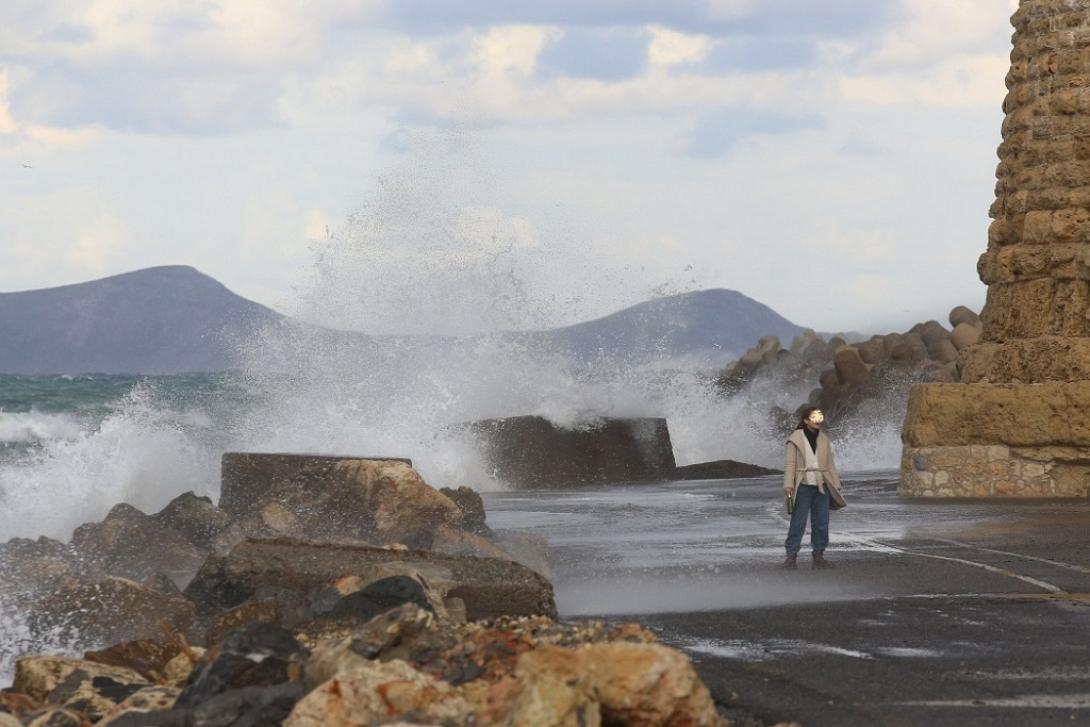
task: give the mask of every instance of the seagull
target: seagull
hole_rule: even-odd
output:
[[[24,163],[23,162],[22,167],[27,169],[31,169],[33,168],[31,165]]]

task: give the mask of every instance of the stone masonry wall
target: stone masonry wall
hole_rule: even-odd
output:
[[[1022,0],[1011,21],[1015,29],[997,170],[996,199],[992,207],[987,250],[978,261],[978,273],[988,288],[980,342],[960,350],[957,367],[961,384],[924,384],[913,389],[903,431],[901,494],[944,497],[1086,497],[1090,492],[1090,0]]]
[[[996,200],[992,207],[987,249],[977,265],[981,279],[989,286],[987,303],[982,313],[984,344],[964,352],[961,358],[962,381],[1031,382],[1072,380],[1070,375],[1090,372],[1090,151],[1090,0],[1023,0],[1011,20],[1015,29],[1004,109],[1003,140],[998,150]],[[1078,360],[1078,364],[1055,364],[1056,337],[1080,342],[1067,348]]]

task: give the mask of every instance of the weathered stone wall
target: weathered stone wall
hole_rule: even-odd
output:
[[[996,200],[992,207],[987,249],[978,262],[978,274],[988,286],[981,341],[960,350],[958,365],[960,384],[925,384],[912,390],[903,435],[902,494],[932,496],[1087,496],[1090,492],[1090,0],[1022,0],[1011,21],[1015,29],[997,170]]]

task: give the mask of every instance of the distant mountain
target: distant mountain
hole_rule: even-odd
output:
[[[22,292],[0,293],[0,373],[168,373],[222,371],[231,368],[234,360],[232,343],[266,325],[281,321],[283,317],[268,308],[237,295],[215,280],[186,265],[151,268],[72,285]]]
[[[188,266],[166,266],[146,269],[79,284],[32,291],[0,293],[0,373],[45,374],[105,373],[137,373],[156,374],[223,371],[237,366],[237,346],[263,327],[275,326],[301,334],[299,341],[317,342],[355,353],[410,342],[419,347],[442,346],[458,342],[438,337],[372,337],[361,333],[332,331],[293,320],[235,294],[214,279]],[[706,290],[652,300],[599,319],[547,331],[497,334],[505,338],[539,345],[583,363],[598,361],[639,363],[658,362],[719,366],[744,352],[763,335],[776,335],[786,343],[803,330],[762,304],[731,290]]]
[[[578,360],[586,362],[598,359],[644,362],[665,359],[686,359],[695,363],[706,361],[720,366],[727,359],[741,355],[763,336],[775,335],[787,344],[804,330],[768,307],[736,291],[721,289],[711,289],[654,299],[599,319],[541,333],[552,343],[555,350],[565,351]]]

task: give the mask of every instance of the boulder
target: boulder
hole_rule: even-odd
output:
[[[819,382],[822,388],[827,389],[835,388],[841,384],[840,378],[835,369],[828,369],[822,372],[819,377]]]
[[[39,703],[27,695],[14,691],[4,690],[0,690],[0,714],[9,714],[19,718],[32,712],[40,706]]]
[[[942,341],[948,340],[950,332],[936,320],[931,320],[913,327],[913,331],[919,335],[926,347],[930,348],[938,344]]]
[[[952,327],[956,327],[962,324],[965,324],[980,329],[982,324],[979,315],[968,308],[964,306],[958,306],[951,310],[949,317],[949,321]]]
[[[431,548],[435,552],[451,555],[467,555],[508,560],[515,560],[512,556],[503,549],[482,536],[444,525],[436,530]]]
[[[150,682],[158,682],[164,678],[166,667],[183,649],[179,643],[164,644],[150,638],[119,643],[102,650],[85,652],[83,659],[91,662],[130,669],[138,673]]]
[[[281,725],[304,694],[301,685],[295,681],[271,686],[252,686],[225,692],[214,697],[192,709],[189,724],[193,727],[219,727],[229,725],[248,726]]]
[[[114,643],[128,639],[151,639],[161,634],[164,625],[178,633],[186,633],[194,621],[195,614],[193,604],[181,596],[165,596],[125,578],[105,577],[63,589],[41,599],[29,617],[30,625],[34,633],[60,635],[89,645]]]
[[[12,687],[13,691],[22,693],[41,704],[57,687],[74,673],[79,672],[91,680],[101,677],[120,684],[147,686],[147,680],[134,670],[65,657],[47,656],[27,656],[16,660],[14,680]]]
[[[267,687],[298,680],[307,654],[290,632],[274,624],[256,623],[243,626],[229,633],[221,644],[208,650],[194,667],[175,704],[175,708],[193,708],[206,703],[217,695],[247,687]]]
[[[201,647],[188,647],[168,662],[164,669],[163,680],[166,685],[179,687],[186,683],[195,665],[207,651]]]
[[[541,417],[523,416],[473,422],[469,428],[476,438],[487,463],[496,478],[518,489],[553,488],[568,488],[590,485],[669,480],[676,465],[666,419],[603,419],[579,428],[564,429]]]
[[[401,462],[411,467],[411,460],[397,457],[348,457],[302,454],[236,453],[224,453],[221,462],[221,485],[220,508],[233,518],[240,518],[252,511],[252,503],[267,501],[269,491],[293,483],[305,490],[309,484],[326,482],[333,469],[341,462],[348,460],[372,460]]]
[[[812,329],[805,329],[802,333],[796,336],[793,340],[789,349],[790,353],[796,356],[803,356],[813,343],[821,340]]]
[[[941,363],[948,363],[955,362],[958,357],[958,350],[948,337],[939,341],[929,347],[928,351],[930,358]]]
[[[290,682],[273,686],[251,686],[224,692],[195,707],[187,708],[176,708],[160,711],[151,709],[129,708],[98,724],[110,727],[259,727],[281,724],[304,693],[299,684]]]
[[[203,551],[210,551],[214,549],[218,536],[230,525],[230,516],[224,511],[216,507],[210,498],[197,496],[191,491],[175,497],[163,510],[151,517],[164,527],[180,534],[189,542]]]
[[[56,707],[51,707],[33,712],[22,719],[22,727],[89,727],[90,723],[79,713],[68,709]]]
[[[47,592],[76,577],[78,572],[71,549],[64,543],[45,537],[36,539],[14,538],[0,545],[0,580],[3,584],[3,595],[9,598],[32,595],[37,592]]]
[[[445,723],[467,724],[472,711],[471,705],[448,684],[415,670],[403,661],[395,660],[387,662],[364,662],[337,674],[305,696],[295,707],[284,723],[284,727],[354,727],[390,720],[411,714],[415,722],[421,719]]]
[[[283,624],[284,616],[280,603],[274,598],[265,598],[248,601],[216,617],[206,630],[204,643],[212,645],[221,642],[228,633],[242,626],[253,623]]]
[[[461,528],[466,531],[474,534],[489,538],[493,535],[491,529],[487,526],[485,509],[483,500],[480,494],[470,487],[461,486],[456,489],[448,488],[440,488],[439,492],[454,502],[462,513]]]
[[[156,519],[127,504],[123,503],[113,507],[103,522],[83,524],[73,534],[71,543],[81,562],[94,571],[140,581],[162,572],[180,586],[187,582],[203,561],[206,553],[185,538]]]
[[[65,708],[84,715],[92,722],[97,722],[105,716],[117,710],[119,704],[148,685],[145,681],[134,682],[116,679],[100,674],[95,674],[78,667],[65,677],[45,698],[44,703]]]
[[[117,712],[123,712],[127,710],[139,710],[145,713],[164,711],[172,709],[181,691],[179,687],[168,685],[155,685],[142,688],[132,694],[117,705]]]
[[[867,364],[881,364],[887,357],[886,350],[883,341],[879,338],[875,337],[867,341],[856,345],[856,347],[863,362]]]
[[[856,385],[864,382],[870,377],[870,370],[861,358],[857,349],[851,346],[843,346],[836,351],[834,358],[834,365],[840,383],[847,385]]]
[[[556,647],[539,649],[520,658],[519,670],[523,672],[553,670],[562,674],[565,680],[582,679],[588,682],[591,691],[600,705],[604,723],[637,726],[689,727],[711,727],[723,724],[708,690],[696,673],[688,657],[676,650],[657,644],[611,643],[589,645],[574,651],[576,659],[563,658]]]
[[[463,513],[452,500],[429,486],[413,468],[399,461],[361,460],[343,460],[322,468],[323,477],[319,479],[311,473],[305,473],[295,480],[286,481],[265,490],[260,500],[251,503],[249,510],[239,522],[241,529],[252,536],[295,537],[308,539],[351,540],[373,543],[407,543],[420,548],[431,548],[435,529],[443,525],[460,525]]]
[[[421,551],[405,551],[350,544],[317,543],[287,540],[247,540],[237,546],[226,556],[209,558],[184,593],[206,610],[223,610],[233,608],[252,598],[268,595],[280,599],[289,594],[308,600],[317,592],[345,576],[364,576],[377,565],[414,568],[446,599],[453,597],[463,600],[469,619],[488,618],[503,615],[555,615],[556,607],[551,584],[532,570],[511,561],[467,556],[452,556]]]
[[[0,727],[22,727],[22,723],[20,721],[10,714],[0,712]]]
[[[718,460],[710,462],[699,463],[677,467],[675,471],[674,480],[703,480],[734,479],[758,477],[783,473],[781,471],[732,460]]]
[[[981,337],[981,329],[968,323],[959,323],[955,327],[951,334],[951,341],[958,351],[960,351],[979,342]]]
[[[899,343],[891,350],[890,355],[891,360],[898,362],[912,362],[918,360],[918,354],[915,348],[906,342]]]

